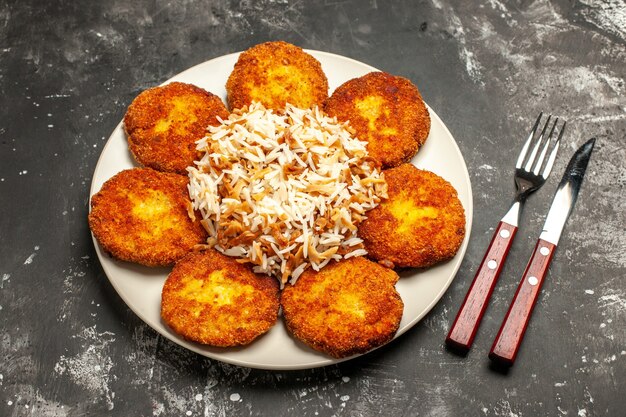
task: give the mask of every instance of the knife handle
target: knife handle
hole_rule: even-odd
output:
[[[469,351],[483,316],[507,255],[509,251],[514,237],[518,228],[508,223],[500,221],[466,296],[446,338],[446,345],[462,353]]]
[[[539,238],[511,304],[493,344],[489,354],[489,358],[500,365],[509,366],[513,365],[542,285],[555,250],[557,246]]]

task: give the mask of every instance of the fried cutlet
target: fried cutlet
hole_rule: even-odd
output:
[[[410,164],[403,164],[396,168],[383,171],[388,187],[388,199],[367,213],[367,219],[358,226],[358,236],[363,239],[365,247],[370,257],[388,265],[390,261],[397,267],[427,267],[452,258],[458,250],[465,235],[465,213],[456,191],[449,182],[431,172],[419,169]]]
[[[355,257],[330,264],[317,272],[311,269],[305,270],[293,286],[287,286],[282,292],[281,303],[287,328],[296,338],[315,349],[337,358],[341,358],[369,351],[390,341],[397,331],[403,312],[403,303],[394,286],[399,277],[394,271],[361,257]]]
[[[255,274],[248,267],[212,249],[206,251],[191,253],[177,263],[165,282],[162,293],[161,315],[166,324],[186,339],[213,346],[225,347],[246,345],[262,334],[266,333],[276,322],[279,310],[279,286],[277,281],[269,276]]]
[[[103,249],[116,258],[149,266],[169,266],[182,257],[196,245],[206,242],[206,233],[199,221],[195,221],[189,216],[194,215],[187,190],[188,178],[178,174],[159,172],[149,168],[135,168],[120,172],[104,183],[100,191],[91,198],[91,211],[88,218],[90,228]]]
[[[178,82],[173,82],[164,86],[156,87],[144,91],[136,97],[130,105],[124,118],[124,126],[127,133],[130,151],[139,163],[157,170],[185,174],[187,167],[192,165],[199,155],[197,151],[195,142],[206,135],[207,126],[219,124],[218,117],[225,119],[229,114],[222,100],[217,96],[194,85]]]
[[[228,106],[231,110],[238,109],[250,105],[252,101],[260,102],[267,108],[282,111],[287,103],[300,108],[310,108],[316,105],[321,107],[328,96],[328,82],[319,62],[312,56],[296,46],[282,41],[276,41],[257,45],[241,53],[226,84]]]
[[[349,121],[350,126],[355,130],[357,138],[368,142],[367,147],[370,156],[380,161],[384,168],[394,167],[411,159],[425,142],[430,132],[430,118],[428,110],[416,86],[409,79],[380,72],[372,72],[364,76],[347,81],[335,90],[325,105],[326,112],[340,121]]]

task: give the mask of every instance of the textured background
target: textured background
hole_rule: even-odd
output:
[[[228,416],[232,415],[357,416],[623,416],[626,405],[626,208],[624,187],[626,183],[626,5],[622,0],[488,1],[484,2],[446,1],[153,1],[5,1],[0,2],[0,393],[0,416]],[[413,80],[455,137],[467,163],[474,191],[474,221],[470,244],[459,273],[447,293],[424,320],[393,343],[359,359],[320,369],[291,372],[268,372],[227,365],[196,355],[166,340],[140,321],[115,293],[99,265],[86,222],[90,181],[101,150],[132,99],[140,92],[193,65],[268,40],[278,39],[350,57]],[[444,336],[463,298],[497,222],[513,196],[511,169],[523,137],[540,109],[568,119],[566,143],[548,183],[527,202],[521,228],[471,353],[464,359],[444,349]],[[561,241],[515,368],[505,375],[491,370],[486,355],[537,237],[554,190],[570,153],[592,135],[599,138],[579,200]]]

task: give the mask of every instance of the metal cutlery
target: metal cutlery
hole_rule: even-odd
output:
[[[562,179],[559,185],[545,221],[544,226],[511,304],[493,344],[488,357],[496,363],[510,367],[514,362],[543,282],[562,232],[575,203],[596,139],[592,138],[577,150],[569,162]]]
[[[548,116],[537,139],[535,139],[544,113],[540,113],[517,159],[514,177],[516,188],[514,202],[508,211],[498,224],[488,248],[459,311],[446,338],[446,345],[464,354],[470,349],[494,288],[499,276],[517,230],[521,211],[524,202],[528,195],[542,186],[545,182],[552,169],[565,128],[565,121],[561,126],[557,138],[551,146],[552,138],[557,127],[558,118],[551,124],[552,115]]]

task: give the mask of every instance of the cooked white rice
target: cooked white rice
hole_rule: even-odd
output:
[[[260,103],[253,103],[250,107],[235,111],[217,127],[210,127],[208,136],[197,142],[197,149],[204,152],[202,159],[189,168],[189,192],[194,208],[202,214],[202,223],[209,234],[208,244],[225,254],[253,264],[255,272],[273,275],[284,285],[289,279],[292,284],[308,266],[317,271],[331,261],[366,254],[361,241],[356,234],[358,223],[365,219],[365,213],[386,197],[387,189],[383,176],[367,154],[365,143],[353,137],[346,126],[327,116],[317,108],[306,110],[287,105],[284,114],[265,109]]]

